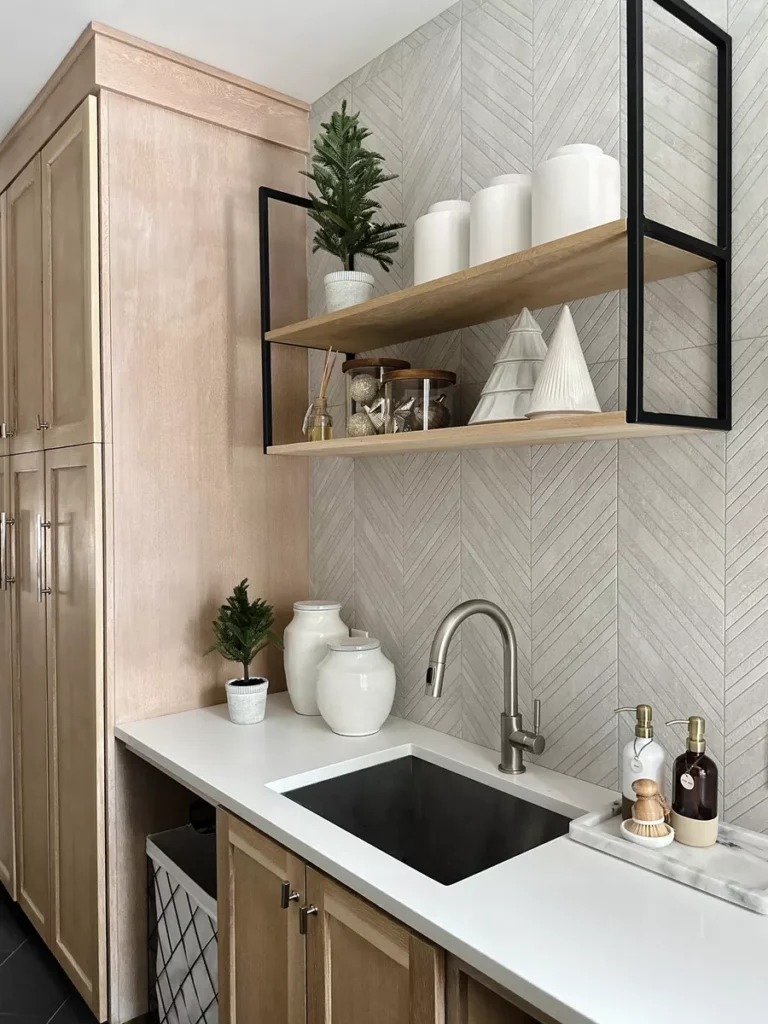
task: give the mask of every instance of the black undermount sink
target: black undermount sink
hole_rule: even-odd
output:
[[[569,818],[411,755],[406,756],[287,792],[285,796],[418,871],[448,886],[568,833]]]

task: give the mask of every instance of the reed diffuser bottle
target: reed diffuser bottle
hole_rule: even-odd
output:
[[[333,435],[333,428],[332,417],[328,410],[326,393],[329,381],[335,365],[338,353],[334,354],[331,347],[326,354],[319,392],[309,407],[305,416],[303,426],[303,433],[309,442],[332,440]]]

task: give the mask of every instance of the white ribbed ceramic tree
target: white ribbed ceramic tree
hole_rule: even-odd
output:
[[[576,413],[593,413],[601,410],[571,314],[569,306],[564,305],[558,318],[543,367],[533,390],[528,413],[528,417],[565,415]]]
[[[494,365],[477,406],[470,419],[469,423],[493,422],[526,418],[527,413],[534,386],[542,369],[547,351],[541,329],[528,309],[524,308],[511,328]]]

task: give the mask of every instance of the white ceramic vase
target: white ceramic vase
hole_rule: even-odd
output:
[[[458,200],[448,200],[433,204],[425,215],[417,219],[414,228],[414,284],[419,284],[451,274],[467,268],[469,264],[470,222],[470,203]]]
[[[230,720],[235,724],[246,725],[261,723],[265,716],[267,696],[269,684],[268,680],[262,677],[253,677],[247,684],[241,679],[231,679],[225,685]]]
[[[527,174],[509,174],[491,178],[491,186],[476,193],[470,201],[470,267],[531,247],[531,176]]]
[[[372,638],[349,638],[328,644],[328,652],[318,668],[317,699],[321,715],[335,733],[346,736],[365,736],[377,733],[390,714],[394,699],[396,682],[394,666],[381,651],[380,642]]]
[[[533,390],[542,369],[547,352],[541,329],[527,308],[524,308],[510,330],[495,363],[477,406],[470,419],[470,424],[524,419],[527,415]]]
[[[601,410],[568,305],[564,305],[558,318],[542,369],[532,393],[528,417],[569,415],[576,413],[599,413]]]
[[[341,604],[337,602],[319,601],[300,601],[293,604],[294,615],[284,632],[284,665],[288,692],[295,711],[303,715],[320,715],[317,700],[317,667],[327,654],[329,642],[349,637],[349,630],[340,616]]]
[[[333,312],[359,304],[370,299],[373,295],[374,281],[373,276],[365,272],[353,271],[338,271],[326,275],[324,279],[327,312]]]
[[[600,147],[586,144],[576,144],[558,148],[552,156],[537,167],[532,178],[532,242],[534,246],[618,219],[621,215],[621,175],[618,161],[604,153]]]

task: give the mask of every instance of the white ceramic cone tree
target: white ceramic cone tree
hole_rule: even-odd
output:
[[[547,351],[541,329],[528,309],[524,308],[513,325],[501,350],[495,361],[493,369],[470,420],[470,424],[524,419],[527,414],[534,386],[542,369]]]
[[[577,413],[597,413],[601,410],[568,304],[564,305],[558,318],[543,367],[534,388],[528,413],[528,417],[567,415]]]

